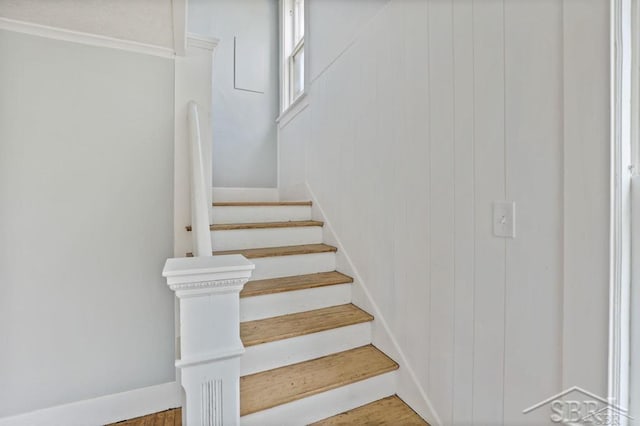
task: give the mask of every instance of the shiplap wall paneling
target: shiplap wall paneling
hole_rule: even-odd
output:
[[[289,151],[280,157],[282,188],[308,184],[444,424],[549,424],[548,411],[522,416],[522,410],[569,385],[577,384],[599,393],[605,392],[606,343],[607,199],[608,35],[607,0],[521,1],[485,0],[393,0],[363,7],[359,18],[352,2],[313,3],[318,16],[344,13],[337,26],[352,22],[360,28],[353,41],[332,40],[333,57],[327,49],[320,50],[322,66],[315,69],[308,108],[281,130],[280,144]],[[492,203],[503,200],[516,201],[517,238],[511,240],[492,236]],[[345,30],[330,28],[311,16],[315,40],[341,36]],[[579,319],[587,306],[593,317]],[[304,170],[295,169],[297,161],[306,164]],[[302,140],[305,148],[291,148]]]
[[[517,237],[506,241],[506,266],[504,384],[504,424],[528,423],[533,424],[549,423],[549,412],[542,409],[523,416],[522,410],[558,392],[561,388],[561,342],[562,276],[562,159],[562,53],[561,36],[562,24],[561,3],[554,0],[543,0],[532,2],[505,2],[505,58],[506,194],[506,198],[516,202]]]
[[[603,0],[563,0],[563,87],[564,117],[563,130],[564,148],[563,152],[564,212],[563,235],[564,246],[563,255],[563,319],[562,364],[563,388],[576,385],[599,394],[607,392],[606,368],[607,364],[608,291],[609,273],[608,251],[610,130],[609,123],[610,115],[609,92],[610,58],[609,37],[610,2]]]
[[[430,324],[439,324],[431,329],[431,336],[428,347],[430,353],[429,376],[427,391],[436,406],[443,424],[451,424],[453,392],[453,361],[454,319],[455,308],[454,297],[454,267],[455,257],[454,247],[455,169],[456,171],[454,144],[454,72],[453,43],[453,3],[449,1],[437,1],[428,3],[428,41],[427,46],[429,54],[429,95],[430,126],[429,130],[430,150],[430,211],[428,215],[428,225],[431,231],[430,248]]]
[[[427,2],[408,2],[403,4],[404,16],[401,27],[403,54],[403,64],[400,89],[403,135],[395,144],[396,156],[395,187],[397,215],[392,232],[395,246],[396,303],[397,307],[394,311],[400,344],[412,356],[410,361],[417,375],[426,385],[428,377],[430,352],[426,350],[431,337],[430,326],[430,271],[429,264],[431,232],[427,226],[421,225],[429,221],[430,181],[430,168],[426,166],[431,163],[429,127],[431,122],[429,98],[430,89],[429,56],[427,45],[429,31]],[[415,321],[413,326],[408,325],[407,312],[414,317]],[[415,329],[423,330],[416,334]]]
[[[475,226],[475,256],[474,363],[473,380],[474,392],[473,411],[474,421],[481,423],[502,422],[504,386],[503,377],[504,350],[505,240],[494,237],[492,233],[492,202],[505,199],[504,78],[504,2],[500,0],[486,0],[480,5],[475,1],[473,14],[474,42],[474,118],[475,165],[474,169],[476,217]]]
[[[473,71],[474,49],[473,4],[472,0],[453,1],[453,27],[455,134],[455,220],[455,278],[454,282],[455,300],[455,323],[453,357],[454,367],[452,380],[453,392],[452,400],[453,406],[451,424],[471,424],[473,419],[473,374],[475,263],[475,205],[474,192],[475,186],[474,159],[475,153],[474,130],[474,76]]]

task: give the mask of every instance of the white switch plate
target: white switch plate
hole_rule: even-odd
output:
[[[495,237],[511,238],[515,238],[515,202],[505,201],[497,201],[493,203],[493,232]]]

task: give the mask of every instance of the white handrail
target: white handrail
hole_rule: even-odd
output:
[[[193,256],[200,257],[212,256],[212,246],[209,219],[208,186],[206,182],[201,131],[198,105],[193,101],[189,101],[188,108],[189,138],[191,156],[191,210],[193,245]]]

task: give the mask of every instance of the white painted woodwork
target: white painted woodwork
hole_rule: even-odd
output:
[[[288,106],[286,110],[281,113],[276,120],[276,123],[278,123],[278,128],[283,127],[297,115],[308,106],[306,92],[302,92],[291,105]],[[305,76],[305,82],[309,83],[308,82],[307,76]]]
[[[315,60],[309,63],[309,80],[314,80],[342,53],[346,50],[370,20],[389,0],[344,1],[340,0],[323,0],[319,2],[309,1],[305,8],[309,9],[307,16],[309,22],[307,27],[312,31],[305,31],[305,37],[309,46],[308,50]],[[329,21],[332,25],[326,25]],[[315,37],[310,39],[309,35]]]
[[[173,16],[174,10],[171,4],[182,0],[163,0],[127,2],[96,0],[63,0],[57,1],[22,0],[18,1],[0,1],[0,16],[14,20],[22,21],[31,24],[57,28],[75,32],[88,33],[99,36],[129,41],[141,44],[156,46],[173,52],[174,28]]]
[[[474,398],[472,406],[474,421],[481,423],[505,423],[504,412],[504,367],[506,348],[505,337],[505,295],[507,284],[505,259],[507,251],[505,240],[493,237],[491,203],[495,200],[506,199],[506,174],[505,111],[506,91],[505,70],[506,66],[504,25],[506,25],[505,5],[503,1],[490,1],[480,8],[474,8],[473,24],[474,28],[474,77],[476,82],[472,93],[474,105],[474,160],[473,164],[475,217],[474,294],[474,340],[481,343],[474,346],[474,357],[472,381]],[[553,335],[549,335],[545,345],[539,349],[552,348],[555,340]],[[550,83],[543,79],[537,89],[543,92]],[[544,376],[553,382],[553,386],[546,387],[546,393],[555,389],[555,378]],[[539,377],[534,386],[541,387],[545,381]],[[551,106],[556,113],[560,113],[560,104]],[[549,143],[558,143],[560,135],[556,135]],[[442,419],[445,423],[450,413],[444,412]],[[538,365],[544,369],[550,368],[547,364]],[[560,50],[551,51],[552,58]],[[523,216],[530,212],[523,208]],[[546,281],[552,285],[558,285],[552,281]],[[449,310],[456,305],[449,304]],[[541,354],[537,354],[535,358],[540,359]],[[544,123],[552,127],[554,123]],[[441,284],[432,282],[432,286]]]
[[[313,217],[329,223],[342,244],[337,255],[340,270],[355,277],[353,302],[364,308],[367,292],[380,312],[373,327],[373,339],[390,340],[375,324],[384,321],[418,381],[415,391],[398,390],[408,399],[421,400],[421,387],[442,424],[549,422],[548,413],[538,412],[523,416],[522,409],[573,384],[606,395],[608,252],[608,119],[609,3],[604,0],[582,1],[434,0],[428,1],[390,0],[364,26],[352,11],[329,25],[312,18],[311,39],[320,40],[328,47],[309,53],[314,72],[307,107],[279,130],[281,200],[298,199],[314,193]],[[518,205],[516,238],[507,240],[492,236],[492,202],[511,199]],[[350,42],[327,58],[337,42],[324,39],[344,32],[347,25],[362,26]],[[336,3],[313,2],[316,17],[335,12]],[[347,254],[355,271],[342,268],[342,251]],[[369,16],[370,8],[362,6],[360,16]]]
[[[261,426],[268,425],[291,426],[302,426],[360,406],[394,394],[396,386],[397,370],[324,392],[292,402],[241,417],[241,426]]]
[[[454,27],[452,2],[433,2],[427,3],[428,77],[426,84],[429,89],[428,110],[429,131],[427,135],[429,151],[427,166],[430,172],[429,196],[431,200],[428,217],[429,240],[428,255],[430,265],[428,279],[430,283],[429,302],[430,321],[440,326],[431,329],[427,358],[429,363],[427,372],[428,384],[426,391],[437,410],[443,424],[450,424],[453,411],[452,397],[453,389],[453,358],[451,352],[455,335],[454,331],[455,299],[453,282],[455,278],[455,228],[455,149],[454,50],[453,45]],[[496,6],[486,5],[476,11],[476,18],[494,15],[495,24],[475,26],[477,45],[501,46],[501,7],[501,3],[489,2]],[[485,143],[477,152],[495,156],[502,145],[503,138],[492,121],[504,113],[498,102],[491,107],[484,110],[487,127],[491,129],[485,141],[481,132],[475,140],[480,144]],[[498,83],[501,79],[499,72],[482,74],[484,64],[496,59],[499,70],[501,49],[487,51],[496,55],[477,55],[477,72],[485,94],[496,99],[503,97]],[[493,366],[502,363],[500,356],[487,361],[476,373],[489,375],[498,373]],[[502,174],[499,166],[477,171],[477,176],[491,178]],[[501,241],[496,241],[482,249],[487,257],[492,255],[492,248],[503,245]],[[495,279],[500,273],[500,268],[495,263],[486,265],[488,271],[495,273]],[[481,411],[490,407],[479,404],[476,410],[477,419],[482,419]],[[499,323],[497,328],[487,327],[487,332],[500,337]],[[500,278],[494,281],[490,279],[486,281],[491,287],[500,288]],[[484,292],[487,298],[499,296],[487,286]],[[484,28],[490,29],[492,38],[482,39]],[[495,340],[487,342],[487,348],[491,350],[497,347]],[[480,117],[476,131],[483,131],[483,121]],[[500,306],[498,297],[495,309],[499,311]],[[502,391],[498,385],[495,390],[499,395]],[[482,322],[484,318],[477,318],[475,323]],[[495,383],[500,384],[499,373]],[[494,194],[500,194],[497,187]],[[494,401],[487,399],[488,404]]]
[[[633,250],[633,247],[640,247],[640,204],[640,175],[633,176],[631,187],[631,209],[632,213],[631,232],[632,257],[631,262],[631,277],[632,275],[630,302],[631,306],[640,306],[640,250]],[[630,375],[629,379],[630,383],[629,414],[636,420],[630,423],[635,426],[639,424],[640,419],[639,415],[640,411],[640,363],[638,360],[638,354],[640,354],[640,310],[631,308],[630,336],[630,355],[631,359],[630,366]]]
[[[212,197],[217,202],[272,202],[279,201],[279,197],[278,188],[242,188],[220,187],[212,187]]]
[[[542,394],[553,394],[552,389],[562,389],[562,355],[558,345],[562,338],[562,290],[563,246],[560,237],[564,223],[562,202],[563,138],[561,131],[563,126],[562,65],[562,5],[558,2],[534,2],[527,6],[505,2],[505,155],[505,199],[515,201],[517,206],[516,239],[506,239],[504,303],[504,370],[503,409],[505,422],[526,422],[549,423],[549,411],[542,411],[523,416],[521,407],[531,401],[539,401]],[[533,386],[525,392],[516,392],[524,387]],[[601,244],[595,238],[587,244]],[[592,281],[585,283],[586,287],[599,283]],[[535,38],[530,37],[534,30],[539,35]],[[599,339],[598,332],[594,330],[594,339]],[[585,158],[585,166],[589,167],[589,159]],[[527,84],[523,82],[532,80],[536,84]]]
[[[311,136],[311,128],[310,124],[311,116],[308,109],[304,109],[297,114],[285,123],[281,122],[278,127],[278,152],[279,156],[278,171],[278,181],[280,193],[288,200],[303,200],[308,199],[308,195],[306,185],[306,158],[307,142]],[[308,106],[309,97],[305,94],[305,102]]]
[[[190,166],[190,199],[192,232],[191,230],[193,252],[195,257],[204,256],[212,256],[212,246],[211,237],[209,229],[209,210],[211,206],[211,200],[209,188],[206,177],[205,162],[209,163],[208,158],[203,155],[204,149],[203,147],[204,141],[201,134],[201,122],[199,116],[199,106],[193,101],[189,101],[187,109],[187,114],[189,130]]]
[[[207,236],[212,242],[213,246],[213,250],[229,250],[255,248],[277,247],[294,245],[315,244],[322,242],[322,226],[308,226],[306,227],[272,228],[254,229],[224,230],[207,232]]]
[[[270,257],[251,259],[256,266],[254,273],[252,278],[256,280],[299,275],[311,274],[313,273],[334,271],[336,266],[335,259],[335,253],[331,252],[325,253],[318,253],[298,255]]]
[[[311,219],[311,206],[253,206],[249,207],[233,206],[214,206],[212,211],[213,223],[218,224],[243,223],[269,222],[290,221],[302,221]],[[221,199],[213,198],[217,202]]]
[[[181,390],[179,384],[175,382],[169,382],[161,384],[74,402],[33,411],[19,415],[0,418],[0,426],[39,426],[62,425],[70,426],[103,425],[143,416],[181,406]]]
[[[247,321],[272,317],[346,304],[351,302],[351,284],[341,284],[322,287],[306,289],[249,297],[240,298],[240,315],[241,321]]]
[[[27,21],[12,19],[3,16],[0,11],[0,29],[42,37],[50,39],[65,41],[92,46],[122,50],[140,54],[170,58],[174,58],[174,51],[172,48],[143,43],[135,41],[96,34],[92,31],[86,32],[39,24]]]
[[[245,352],[241,358],[241,375],[243,376],[284,366],[318,358],[335,353],[366,345],[371,343],[371,323],[367,322],[300,336],[252,346],[245,348]]]
[[[475,82],[474,75],[474,62],[473,3],[469,1],[453,3],[453,19],[458,30],[454,32],[453,41],[454,55],[453,60],[456,65],[454,69],[455,94],[454,99],[454,118],[455,122],[454,153],[456,164],[454,176],[456,193],[454,207],[454,219],[456,236],[454,246],[455,277],[454,284],[454,295],[456,306],[453,328],[454,344],[452,351],[454,358],[453,362],[452,393],[451,406],[455,407],[450,418],[452,423],[461,424],[473,423],[473,405],[474,399],[473,380],[468,379],[473,376],[474,352],[474,302],[475,296],[474,279],[475,271],[473,266],[465,268],[465,262],[474,266],[475,259],[475,197],[475,174],[468,172],[474,168],[475,154],[473,121],[469,119],[474,113],[473,95]]]
[[[366,287],[362,284],[363,280],[354,266],[353,262],[345,251],[343,245],[337,237],[330,222],[325,222],[325,242],[333,245],[338,248],[336,259],[337,269],[353,277],[354,281],[351,287],[352,291],[352,302],[375,317],[372,327],[372,344],[403,366],[398,372],[396,393],[425,419],[429,419],[432,424],[442,424],[417,376],[416,371],[409,365],[407,357],[400,347],[396,338],[393,334],[378,305]],[[316,206],[314,216],[327,220],[326,216],[311,189],[307,187],[306,194],[313,200]]]
[[[188,118],[189,102],[193,101],[197,104],[199,114],[202,158],[207,159],[211,158],[211,129],[210,110],[212,94],[212,75],[213,55],[218,41],[214,39],[208,39],[198,36],[188,36],[185,55],[175,57],[175,86],[174,93],[175,111],[174,132],[175,136],[174,157],[174,256],[181,257],[185,253],[193,251],[192,244],[193,235],[185,231],[185,226],[192,223],[191,210],[192,171],[191,162],[190,128]],[[211,182],[211,161],[202,161],[202,165],[205,182]],[[210,210],[211,202],[210,185],[205,184],[205,190],[208,202],[207,209]]]
[[[562,349],[562,389],[576,385],[601,395],[607,393],[607,354],[609,278],[609,239],[610,161],[610,57],[610,3],[606,1],[594,1],[564,0],[563,5],[563,43],[564,47],[563,80],[564,121],[562,126],[564,163],[562,168],[564,225],[563,234],[564,246],[562,251],[564,284],[562,312],[563,320]]]
[[[630,385],[630,318],[631,270],[632,266],[631,251],[631,210],[632,176],[635,166],[631,147],[637,145],[637,141],[631,142],[632,123],[637,122],[636,113],[632,109],[632,61],[631,25],[632,19],[630,0],[615,0],[611,10],[611,34],[615,45],[611,49],[612,90],[611,97],[611,160],[612,176],[610,212],[610,289],[608,375],[608,397],[612,402],[628,409]],[[622,426],[627,426],[630,422],[625,418],[620,422]]]
[[[223,256],[168,259],[163,270],[163,275],[179,300],[180,326],[180,354],[175,366],[181,369],[180,383],[184,390],[183,405],[183,423],[190,425],[204,424],[212,426],[239,425],[239,398],[240,356],[244,351],[239,332],[239,294],[255,266],[240,254]]]

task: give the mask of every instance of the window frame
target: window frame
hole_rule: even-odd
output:
[[[307,92],[308,82],[308,54],[306,46],[308,42],[308,0],[280,0],[279,2],[280,18],[280,110],[282,115],[292,107],[300,102],[305,96]],[[300,76],[302,80],[302,87],[299,92],[295,93],[295,56],[302,52],[302,72]],[[301,36],[296,40],[297,33],[296,29],[297,25],[295,9],[295,2],[302,1],[302,15],[303,23]]]

